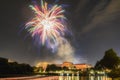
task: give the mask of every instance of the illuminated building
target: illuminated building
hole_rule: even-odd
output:
[[[67,67],[69,69],[75,69],[83,71],[85,71],[90,68],[92,68],[92,65],[84,63],[82,64],[74,64],[71,62],[64,62],[61,64],[54,64],[59,67],[60,67],[64,68],[62,67]],[[51,63],[43,62],[41,62],[37,64],[36,67],[39,67],[43,68],[44,72],[45,72],[48,65],[49,64]]]
[[[74,64],[71,62],[62,62],[64,63],[60,66],[62,67],[66,67],[70,69],[74,67]]]
[[[84,64],[75,64],[73,65],[77,68],[76,69],[83,71],[85,71],[87,69],[92,68],[92,65],[83,63]]]

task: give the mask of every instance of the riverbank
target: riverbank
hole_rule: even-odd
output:
[[[0,74],[0,78],[5,78],[16,77],[20,77],[33,76],[37,74]]]
[[[32,76],[24,77],[17,77],[5,78],[0,78],[0,80],[59,80],[59,76],[45,76],[47,77],[43,76],[37,75],[36,76]]]

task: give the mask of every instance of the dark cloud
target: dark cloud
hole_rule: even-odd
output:
[[[107,24],[113,21],[114,23],[115,19],[117,19],[119,17],[120,13],[120,8],[119,10],[120,6],[119,3],[120,5],[120,1],[118,0],[110,0],[109,2],[106,0],[104,0],[102,1],[93,8],[93,11],[92,9],[88,17],[88,24],[86,24],[86,27],[85,25],[81,33],[85,33],[90,31],[102,24],[105,25],[103,24]]]

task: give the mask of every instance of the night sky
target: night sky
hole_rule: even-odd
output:
[[[105,51],[111,48],[113,48],[118,54],[120,57],[120,0],[61,0],[57,3],[60,4],[65,4],[69,5],[69,6],[65,8],[66,12],[65,16],[66,16],[70,25],[72,25],[68,27],[71,29],[72,34],[73,35],[68,38],[68,41],[70,41],[70,45],[73,47],[74,51],[74,56],[77,60],[77,61],[73,63],[84,63],[95,64],[97,60],[100,60],[103,56]],[[0,57],[8,58],[18,62],[21,63],[27,63],[33,65],[40,61],[44,61],[55,62],[59,57],[56,56],[56,53],[51,53],[50,51],[43,47],[39,49],[33,44],[33,40],[30,36],[26,37],[27,33],[26,30],[22,30],[22,28],[27,21],[34,15],[33,11],[29,8],[29,5],[32,4],[32,0],[1,0],[0,5]],[[47,0],[50,4],[54,2],[54,0]],[[61,61],[63,61],[62,59],[61,57]]]

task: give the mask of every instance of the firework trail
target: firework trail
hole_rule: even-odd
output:
[[[37,5],[38,4],[30,5],[30,6],[33,11],[34,11],[35,15],[35,17],[33,19],[26,23],[25,29],[27,29],[27,30],[31,35],[37,44],[44,46],[46,46],[48,48],[53,50],[57,48],[58,47],[60,42],[59,43],[60,39],[62,42],[65,41],[65,38],[64,38],[66,30],[67,30],[66,26],[65,22],[66,24],[66,17],[64,16],[64,12],[65,12],[62,7],[61,5],[54,5],[50,6],[45,2],[41,0],[41,6]]]

